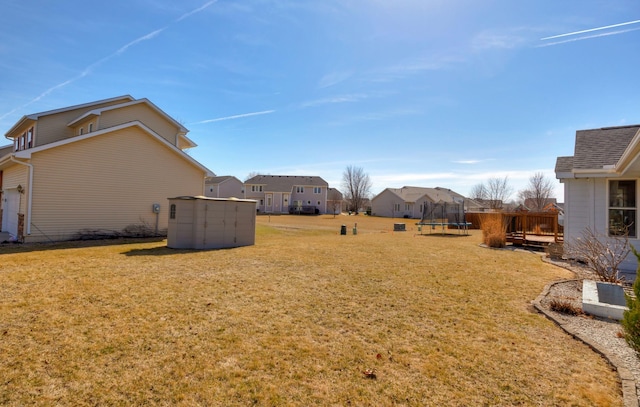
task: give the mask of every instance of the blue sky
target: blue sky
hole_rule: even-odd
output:
[[[514,191],[524,188],[533,173],[542,172],[555,181],[553,170],[557,156],[573,154],[575,130],[640,123],[640,4],[635,0],[245,0],[136,0],[101,2],[83,1],[4,0],[0,10],[0,126],[3,134],[24,115],[126,94],[148,99],[190,129],[188,136],[199,145],[189,154],[219,175],[234,175],[243,181],[249,173],[284,175],[318,175],[338,188],[347,165],[361,167],[372,179],[374,195],[387,187],[416,186],[449,188],[464,194],[487,178],[508,176]],[[557,197],[562,201],[562,187],[558,184]]]

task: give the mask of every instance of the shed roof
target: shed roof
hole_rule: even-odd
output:
[[[179,197],[168,198],[166,199],[173,200],[195,200],[218,201],[224,201],[245,202],[256,203],[256,200],[248,199],[241,199],[232,197],[230,198],[218,198],[202,196],[177,196]]]

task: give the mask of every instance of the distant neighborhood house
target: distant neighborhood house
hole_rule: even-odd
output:
[[[183,151],[196,145],[186,135],[188,130],[147,99],[136,99],[126,95],[118,97],[23,116],[4,136],[13,142],[11,146],[0,149],[1,231],[9,234],[11,238],[27,242],[68,240],[88,235],[136,234],[142,231],[166,232],[169,216],[168,197],[188,195],[203,195],[204,177],[216,175]]]
[[[205,197],[222,198],[245,198],[244,184],[239,179],[233,176],[215,176],[205,178]]]
[[[439,187],[431,188],[421,187],[405,186],[401,188],[387,188],[374,197],[371,201],[372,215],[386,217],[397,217],[421,219],[425,210],[426,205],[430,203],[456,203],[462,205],[467,210],[466,204],[473,203],[473,207],[476,208],[478,204],[449,189]]]
[[[328,189],[327,200],[327,213],[334,214],[339,214],[342,212],[342,208],[344,203],[344,197],[342,193],[338,189],[329,187]]]
[[[555,169],[556,177],[564,186],[564,239],[568,242],[580,237],[587,227],[601,236],[617,236],[628,234],[631,244],[637,247],[640,242],[638,234],[638,180],[640,176],[640,124],[631,126],[609,127],[595,129],[576,131],[574,152],[573,156],[562,156],[557,158]],[[631,256],[623,264],[622,269],[636,270],[636,258]]]
[[[325,180],[318,176],[269,175],[257,175],[245,181],[245,198],[258,201],[257,211],[261,213],[320,214],[328,213],[329,209],[327,205],[328,195],[328,184]]]

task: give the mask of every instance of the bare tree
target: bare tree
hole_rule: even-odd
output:
[[[245,178],[245,182],[246,181],[258,175],[260,175],[261,174],[255,171],[251,171]]]
[[[341,211],[342,205],[342,195],[337,189],[333,188],[329,188],[329,190],[327,198],[329,206],[334,214],[334,219],[336,214],[336,213]]]
[[[370,178],[361,167],[347,166],[343,174],[343,182],[344,196],[347,200],[349,204],[348,209],[357,214],[370,194],[371,184]]]
[[[474,186],[473,186],[470,192],[470,198],[480,200],[486,200],[488,195],[487,189],[483,183],[481,183]]]
[[[513,192],[513,188],[509,185],[508,176],[503,177],[505,178],[494,177],[490,178],[487,182],[487,192],[490,205],[492,209],[501,209],[504,202],[510,197]]]
[[[509,184],[508,178],[506,175],[504,178],[494,177],[488,179],[486,183],[481,183],[473,187],[471,191],[471,198],[486,201],[489,205],[491,209],[501,209],[503,206],[503,202],[507,200],[511,196],[513,189]]]
[[[553,192],[554,188],[553,182],[549,179],[541,172],[537,172],[529,178],[529,183],[526,189],[519,191],[518,195],[523,204],[527,205],[531,210],[539,212],[543,210]]]

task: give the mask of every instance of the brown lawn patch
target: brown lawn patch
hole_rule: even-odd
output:
[[[615,374],[603,359],[538,314],[531,312],[529,304],[549,281],[570,276],[567,271],[548,265],[532,254],[481,249],[481,232],[459,237],[419,236],[413,220],[354,216],[260,216],[256,246],[228,250],[178,251],[166,248],[165,242],[138,242],[95,246],[78,243],[0,249],[0,404],[91,405],[434,405],[622,405],[620,387]],[[407,223],[407,232],[392,232],[394,222]],[[341,223],[348,226],[348,236],[339,235]],[[358,235],[352,235],[353,222],[358,222]]]

